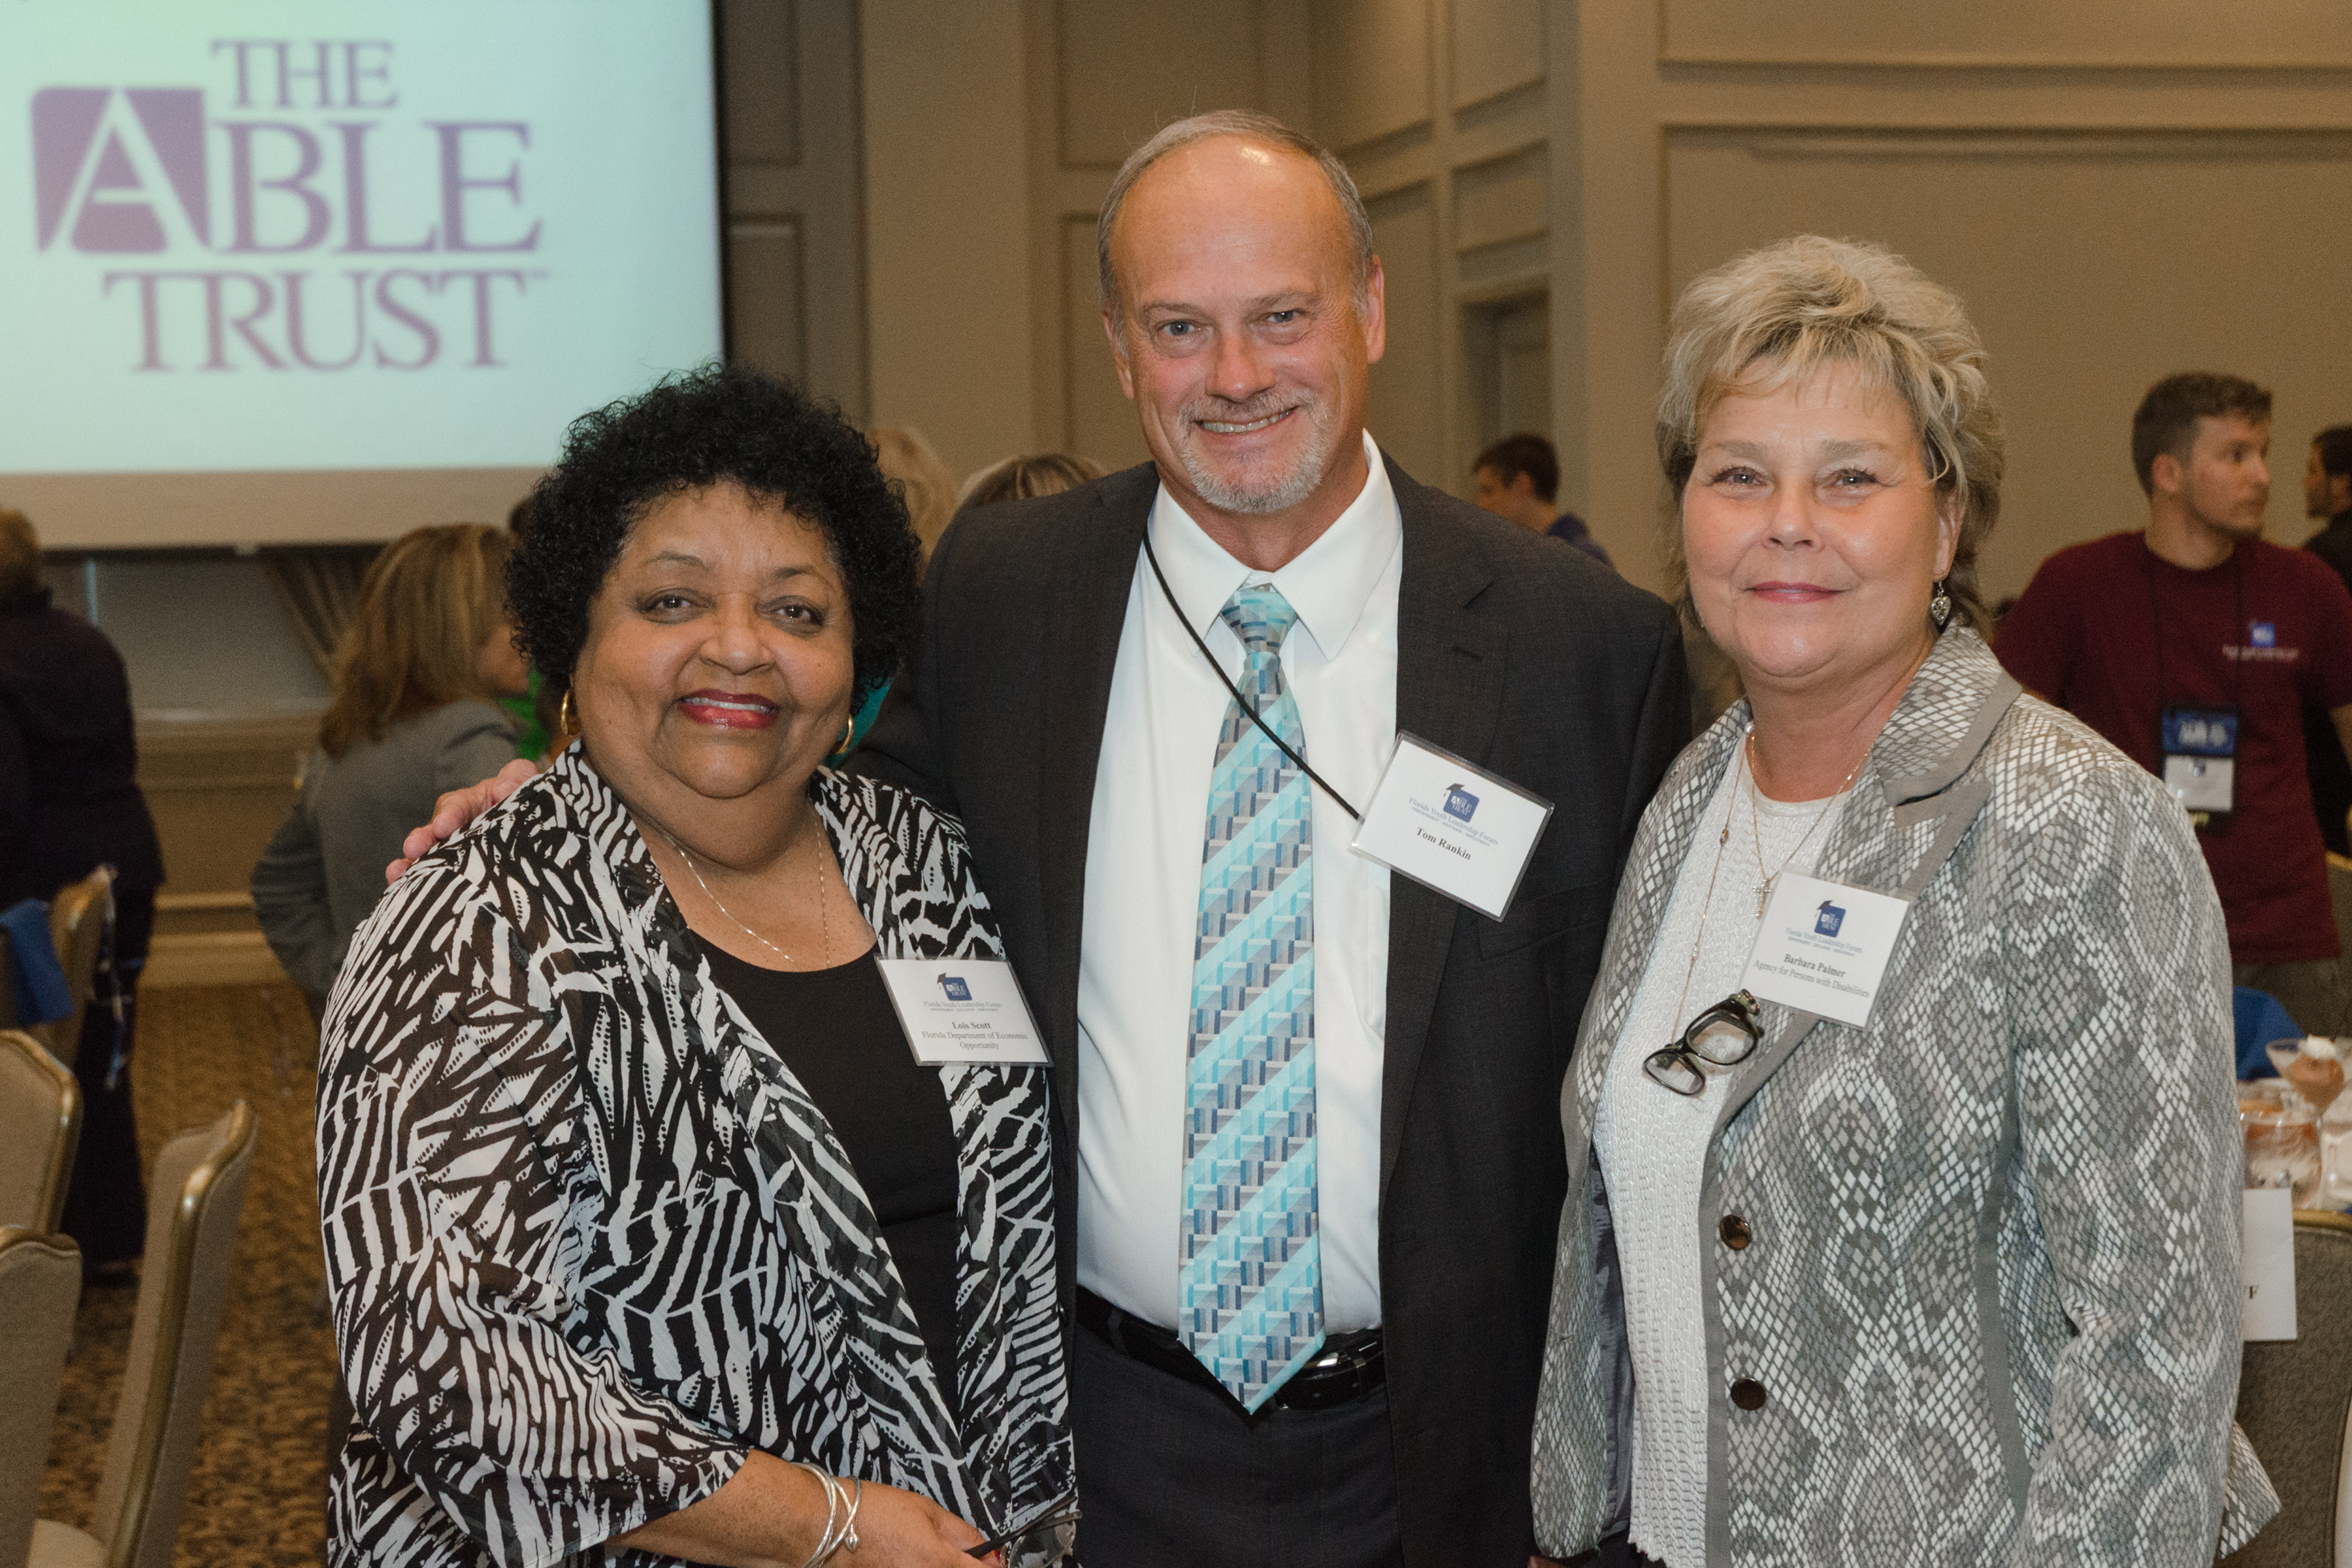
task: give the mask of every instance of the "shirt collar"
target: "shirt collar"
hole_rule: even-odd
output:
[[[1197,633],[1207,637],[1234,593],[1245,584],[1271,583],[1291,605],[1325,660],[1335,658],[1359,622],[1373,591],[1402,542],[1401,512],[1379,448],[1367,432],[1361,437],[1369,472],[1363,489],[1326,531],[1297,557],[1269,575],[1237,561],[1205,532],[1161,483],[1150,515],[1148,536],[1171,590]]]

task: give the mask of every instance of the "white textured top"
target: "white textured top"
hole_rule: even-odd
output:
[[[1178,1321],[1184,1104],[1204,835],[1218,734],[1233,698],[1169,605],[1139,550],[1113,674],[1090,816],[1077,1001],[1079,1110],[1076,1268],[1078,1282],[1124,1310],[1163,1326]],[[1299,615],[1279,654],[1313,767],[1360,810],[1394,750],[1402,526],[1398,503],[1378,448],[1364,437],[1369,478],[1360,494],[1321,537],[1272,574],[1253,570],[1219,547],[1162,487],[1148,521],[1149,537],[1178,604],[1229,676],[1239,676],[1244,650],[1220,614],[1237,587],[1270,580]],[[1319,787],[1311,790],[1318,1220],[1326,1328],[1335,1333],[1380,1324],[1378,1165],[1389,949],[1390,871],[1348,849],[1356,825]]]
[[[1622,1275],[1634,1391],[1631,1543],[1671,1568],[1699,1568],[1706,1561],[1709,1400],[1727,1396],[1709,1388],[1700,1288],[1701,1238],[1698,1212],[1706,1150],[1727,1092],[1720,1080],[1742,1068],[1710,1068],[1707,1089],[1695,1098],[1675,1094],[1645,1075],[1644,1059],[1676,1038],[1691,1018],[1737,990],[1760,925],[1759,889],[1767,873],[1811,873],[1843,795],[1815,802],[1780,804],[1755,793],[1745,768],[1735,759],[1698,824],[1638,992],[1611,1059],[1594,1121],[1593,1148],[1607,1187]]]

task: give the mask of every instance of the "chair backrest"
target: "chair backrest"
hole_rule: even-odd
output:
[[[108,1568],[170,1568],[209,1383],[241,1205],[257,1143],[257,1118],[241,1100],[214,1124],[180,1134],[162,1150],[151,1181],[149,1226],[130,1351],[90,1531],[104,1545]]]
[[[102,865],[88,877],[60,889],[50,905],[50,924],[54,945],[74,1004],[69,1016],[40,1026],[52,1052],[70,1067],[79,1067],[76,1058],[84,1016],[92,988],[106,927],[112,911],[111,870]]]
[[[58,1229],[79,1133],[83,1100],[74,1074],[25,1032],[0,1029],[0,1224],[43,1233]],[[10,1561],[0,1552],[0,1565]]]
[[[2237,1417],[2281,1498],[2281,1513],[2245,1547],[2224,1561],[2236,1568],[2324,1568],[2336,1562],[2337,1497],[2348,1414],[2352,1415],[2352,1216],[2299,1210],[2294,1218],[2297,1340],[2248,1342],[2243,1348]]]
[[[78,1247],[68,1237],[0,1226],[0,1323],[5,1323],[9,1343],[0,1358],[0,1563],[21,1564],[27,1559],[58,1399],[81,1283],[81,1263]]]

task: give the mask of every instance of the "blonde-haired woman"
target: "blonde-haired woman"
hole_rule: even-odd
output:
[[[2238,1172],[2222,917],[2187,819],[2157,781],[2067,714],[2020,694],[1979,639],[1974,560],[1998,513],[2002,442],[1978,337],[1954,295],[1885,249],[1806,237],[1744,256],[1692,284],[1675,313],[1657,431],[1690,606],[1739,669],[1748,694],[1677,760],[1638,830],[1562,1101],[1570,1165],[1532,1478],[1538,1546],[1552,1557],[1696,1563],[2210,1563],[2276,1510],[2268,1483],[2231,1425],[2238,1364]]]
[[[383,867],[396,856],[408,826],[429,813],[437,795],[495,772],[516,756],[514,731],[495,700],[527,690],[528,671],[504,609],[504,572],[511,539],[498,529],[474,523],[415,530],[384,548],[366,574],[356,614],[338,649],[332,699],[320,726],[318,749],[305,763],[299,798],[252,874],[251,890],[263,931],[284,968],[320,1014],[354,931],[383,891]]]

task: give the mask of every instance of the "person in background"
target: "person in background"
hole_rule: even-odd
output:
[[[581,739],[502,808],[405,873],[360,933],[330,1007],[319,1092],[321,1205],[338,1342],[359,1417],[329,1481],[332,1563],[695,1563],[970,1568],[984,1531],[1019,1531],[1002,1561],[1041,1566],[1066,1551],[1071,1479],[1044,1066],[971,1058],[918,1061],[885,985],[886,962],[917,960],[919,986],[990,966],[1003,946],[957,823],[904,792],[821,767],[859,697],[898,668],[915,626],[918,545],[866,442],[835,413],[756,371],[711,368],[582,417],[538,492],[537,525],[509,574],[511,603],[533,660],[566,692]]]
[[[537,763],[543,762],[555,746],[559,726],[558,698],[534,667],[528,671],[528,689],[523,694],[499,698],[499,706],[508,713],[515,727],[517,756]],[[507,528],[513,548],[520,548],[527,539],[532,517],[532,499],[527,495],[509,509]]]
[[[954,477],[922,432],[908,426],[875,426],[864,433],[876,450],[882,474],[900,485],[908,517],[925,561],[957,510],[958,487]]]
[[[2304,476],[2306,516],[2324,524],[2304,547],[2326,561],[2352,590],[2352,425],[2339,425],[2321,431],[2312,442]],[[2347,813],[2352,811],[2352,765],[2325,710],[2307,705],[2305,711],[2305,746],[2315,816],[2326,847],[2336,855],[2352,856],[2352,828],[2347,828]]]
[[[19,511],[0,507],[0,909],[28,897],[51,901],[60,889],[106,864],[114,870],[112,931],[72,1063],[84,1094],[83,1122],[62,1227],[79,1244],[86,1271],[100,1281],[128,1280],[144,1247],[146,1221],[130,1070],[134,1038],[137,987],[152,935],[157,890],[165,877],[159,839],[138,783],[133,717],[124,663],[104,633],[79,616],[55,607],[40,578],[41,545],[32,523]]]
[[[383,868],[399,850],[403,836],[440,794],[495,771],[517,754],[510,721],[498,703],[524,690],[528,675],[504,607],[504,571],[512,544],[509,534],[484,524],[453,524],[415,530],[385,547],[368,570],[353,619],[338,651],[332,696],[319,730],[318,747],[305,761],[298,798],[255,868],[249,883],[257,914],[272,951],[320,1017],[352,938],[383,890]]]
[[[1553,444],[1541,435],[1521,432],[1506,437],[1481,452],[1473,467],[1475,504],[1525,529],[1564,541],[1605,564],[1614,566],[1608,553],[1576,514],[1556,509],[1559,468]]]
[[[1007,501],[1062,493],[1101,478],[1105,471],[1101,466],[1084,457],[1055,452],[1010,457],[967,478],[958,499],[958,512]]]
[[[2021,695],[1979,639],[1975,561],[1999,514],[2003,442],[1979,337],[1954,295],[1885,248],[1801,236],[1740,257],[1691,283],[1672,316],[1656,443],[1679,515],[1673,571],[1749,694],[1679,756],[1642,820],[1562,1097],[1570,1168],[1534,1454],[1535,1526],[1544,1553],[1664,1565],[2125,1563],[2205,1568],[2276,1512],[2276,1498],[2231,1421],[2238,1377],[2238,1152],[2221,916],[2184,816],[2160,786],[2076,719]],[[1765,956],[1793,952],[1849,974],[1836,989],[1766,970]]]
[[[2303,720],[2307,706],[2326,713],[2340,744],[2352,743],[2352,594],[2316,553],[2273,545],[2260,537],[2269,490],[2270,392],[2234,374],[2182,374],[2157,383],[2133,416],[2130,454],[2147,504],[2147,527],[2063,549],[2043,563],[1999,628],[1996,652],[2026,689],[2072,711],[2169,786],[2189,810],[2226,914],[2236,983],[2273,994],[2307,1032],[2334,1036],[2349,1024],[2323,843],[2312,804]]]

